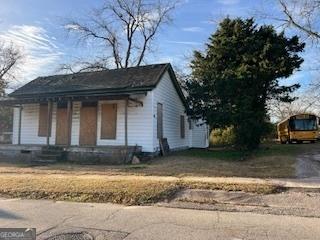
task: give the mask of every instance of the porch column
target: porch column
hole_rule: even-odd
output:
[[[125,103],[125,145],[127,148],[128,144],[128,98],[126,98]]]
[[[19,115],[18,130],[18,145],[21,145],[21,133],[22,117],[22,109],[23,109],[22,105],[20,105],[19,110]]]
[[[52,100],[49,100],[48,103],[48,108],[47,123],[47,136],[46,141],[48,147],[50,144],[51,129],[52,125]]]
[[[68,100],[67,105],[67,118],[68,124],[67,122],[68,128],[68,134],[67,132],[68,140],[68,146],[72,145],[71,144],[71,138],[72,122],[72,100]]]

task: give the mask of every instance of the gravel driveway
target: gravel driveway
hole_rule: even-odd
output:
[[[296,172],[297,178],[315,178],[319,177],[320,179],[320,151],[316,151],[308,153],[298,156],[296,164]]]

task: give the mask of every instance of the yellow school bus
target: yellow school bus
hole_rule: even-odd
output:
[[[290,143],[294,142],[301,143],[304,141],[309,141],[314,143],[318,137],[318,117],[312,114],[297,114],[290,117],[278,123],[277,127],[278,135],[278,139],[281,144]]]

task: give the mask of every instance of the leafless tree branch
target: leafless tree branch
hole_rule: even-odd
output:
[[[0,42],[0,95],[4,95],[4,91],[7,86],[9,80],[13,78],[14,78],[13,72],[19,62],[22,58],[22,54],[21,53],[12,43],[8,44],[4,43],[5,42]]]
[[[70,33],[75,33],[79,40],[84,41],[91,41],[98,46],[102,46],[105,48],[103,55],[112,57],[114,64],[116,68],[126,68],[132,66],[139,66],[145,58],[147,52],[151,50],[151,44],[162,25],[170,23],[171,18],[170,16],[177,3],[177,0],[172,1],[168,0],[155,0],[151,1],[143,0],[106,0],[103,6],[92,11],[84,21],[70,20],[64,25],[66,30]]]
[[[288,26],[292,26],[296,28],[314,40],[319,41],[320,37],[319,29],[316,28],[319,27],[318,23],[314,23],[316,19],[320,17],[320,0],[302,0],[298,1],[294,0],[279,0],[279,2],[282,7],[283,12],[286,17],[283,21],[285,21]],[[291,10],[289,5],[292,5]]]

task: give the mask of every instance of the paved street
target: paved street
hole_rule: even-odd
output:
[[[232,240],[249,239],[315,239],[320,239],[320,218],[311,218],[290,216],[268,215],[262,215],[254,213],[210,211],[166,208],[151,206],[124,206],[109,204],[78,203],[31,200],[0,199],[0,227],[37,227],[38,239],[46,239],[62,233],[73,233],[79,239],[108,239],[113,240],[128,239],[162,239],[166,240],[170,239],[228,239]]]

